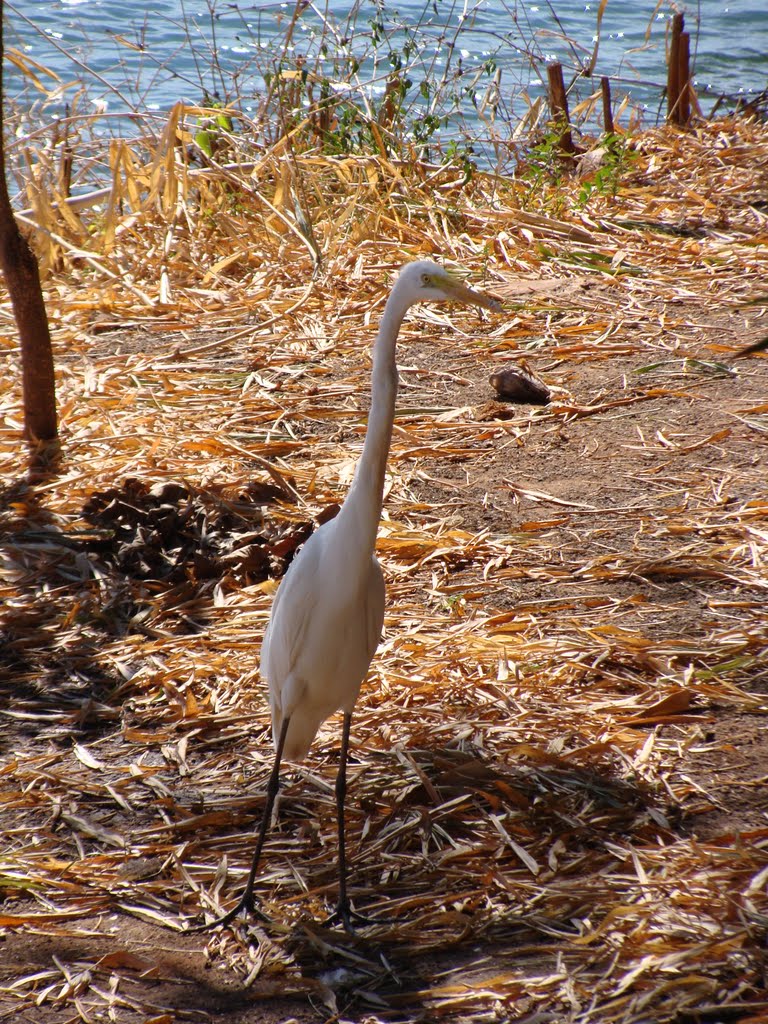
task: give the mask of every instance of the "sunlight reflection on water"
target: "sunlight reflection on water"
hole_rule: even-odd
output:
[[[267,77],[281,54],[288,56],[303,74],[321,68],[331,93],[379,102],[394,74],[410,82],[406,101],[421,113],[444,116],[447,137],[469,126],[479,134],[496,117],[511,126],[524,116],[531,102],[545,94],[546,63],[561,60],[569,83],[573,81],[572,107],[599,89],[598,75],[611,76],[615,108],[626,95],[647,126],[663,115],[666,33],[672,6],[658,10],[654,0],[608,3],[601,23],[593,78],[575,77],[590,61],[598,41],[597,4],[576,5],[562,0],[543,6],[515,0],[436,1],[402,0],[384,6],[381,16],[373,4],[334,3],[326,21],[308,4],[297,19],[289,46],[284,42],[294,3],[256,3],[245,8],[218,0],[211,13],[200,0],[169,0],[160,10],[143,0],[57,0],[42,5],[38,0],[19,0],[6,8],[8,23],[6,42],[59,76],[59,83],[40,73],[44,86],[58,89],[48,117],[72,102],[77,79],[87,79],[89,109],[105,109],[113,115],[129,111],[168,110],[178,99],[195,105],[214,95],[236,101],[247,115],[255,111]],[[727,5],[700,0],[701,25],[697,27],[695,11],[686,15],[695,62],[695,83],[705,115],[721,93],[760,92],[767,86],[764,58],[768,45],[768,6],[758,12],[748,0],[735,0]],[[7,94],[40,103],[40,94],[12,63],[7,72]],[[354,59],[361,61],[359,72],[349,72]],[[111,130],[126,131],[126,126],[113,121]]]

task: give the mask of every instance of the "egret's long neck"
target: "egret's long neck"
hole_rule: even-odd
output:
[[[396,284],[386,304],[373,350],[372,393],[368,424],[362,453],[356,469],[351,487],[340,514],[353,519],[358,533],[373,552],[382,505],[386,467],[392,432],[398,383],[395,351],[398,334],[405,314],[410,304],[399,292]]]

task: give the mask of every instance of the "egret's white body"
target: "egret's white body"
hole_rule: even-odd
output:
[[[353,517],[343,514],[321,526],[308,540],[283,579],[273,605],[270,622],[262,644],[261,672],[268,684],[275,744],[279,738],[283,721],[290,719],[282,756],[294,761],[304,759],[320,725],[338,709],[351,714],[382,632],[385,595],[382,571],[370,548],[364,566],[349,558],[349,552],[358,550],[355,521],[345,522]]]
[[[252,907],[256,871],[277,788],[281,757],[299,761],[306,755],[320,725],[338,709],[345,713],[336,793],[339,828],[340,917],[348,925],[350,912],[347,896],[343,814],[346,763],[351,717],[361,686],[379,642],[384,618],[384,579],[374,551],[382,505],[385,474],[394,418],[398,379],[395,356],[398,333],[407,309],[416,302],[453,300],[499,310],[496,301],[463,285],[435,263],[420,261],[404,266],[387,301],[373,350],[372,400],[364,446],[349,492],[337,517],[323,524],[302,547],[279,586],[262,646],[261,672],[268,686],[276,754],[264,813],[245,893],[235,908],[214,924],[228,923],[240,910]]]

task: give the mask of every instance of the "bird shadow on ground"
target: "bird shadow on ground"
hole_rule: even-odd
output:
[[[613,778],[600,767],[574,765],[531,745],[513,768],[499,766],[473,749],[448,747],[408,749],[404,756],[366,753],[365,764],[349,765],[355,775],[347,816],[354,867],[350,881],[355,906],[373,922],[350,935],[322,923],[316,895],[322,893],[330,904],[336,891],[335,864],[307,823],[328,817],[328,794],[314,790],[302,772],[296,785],[287,772],[278,820],[272,832],[273,846],[264,865],[265,880],[283,872],[279,862],[291,859],[285,887],[272,885],[264,905],[277,927],[240,925],[210,938],[214,957],[226,957],[233,943],[242,950],[272,948],[289,957],[306,985],[316,985],[311,994],[339,1013],[385,1008],[396,1020],[399,1007],[411,1018],[418,1009],[420,993],[458,980],[469,969],[481,971],[485,955],[525,948],[527,957],[544,956],[555,937],[575,939],[579,934],[572,919],[588,915],[596,883],[592,870],[590,885],[565,892],[558,857],[570,863],[568,874],[576,870],[578,854],[594,863],[608,858],[612,840],[675,838],[665,811],[657,807],[646,786]],[[507,878],[484,828],[489,819],[497,824],[496,844],[528,857],[532,883],[529,888]],[[548,864],[538,864],[524,852],[535,840],[551,850]],[[294,880],[300,878],[308,909],[297,910]],[[383,800],[390,806],[373,820],[373,808]],[[520,891],[515,910],[509,906],[509,892]],[[389,779],[386,795],[380,789],[382,776]],[[605,880],[603,898],[612,884]],[[495,900],[503,888],[505,900]]]

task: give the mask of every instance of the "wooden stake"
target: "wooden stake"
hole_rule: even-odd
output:
[[[612,113],[611,88],[609,77],[603,76],[601,79],[601,87],[603,106],[603,111],[604,129],[607,134],[614,134],[614,123]]]
[[[674,124],[681,124],[680,113],[681,75],[680,52],[680,38],[683,32],[684,24],[684,17],[682,13],[678,13],[673,16],[668,61],[667,95],[668,121]]]
[[[551,114],[557,128],[562,128],[559,143],[560,148],[566,155],[571,156],[577,151],[573,142],[570,125],[567,98],[563,75],[562,66],[558,61],[548,65],[549,97]]]

